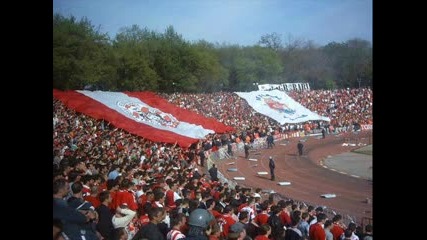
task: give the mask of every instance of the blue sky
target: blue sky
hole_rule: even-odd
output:
[[[283,42],[290,40],[311,40],[318,45],[324,45],[332,41],[343,42],[356,37],[372,42],[372,0],[53,0],[53,12],[61,14],[67,17],[72,15],[79,19],[86,16],[94,26],[100,26],[100,31],[109,34],[112,38],[123,27],[129,27],[135,24],[160,33],[164,32],[167,26],[172,25],[177,33],[182,35],[185,40],[194,41],[202,39],[212,43],[221,43],[245,45],[255,45],[263,35],[275,32],[281,35]]]

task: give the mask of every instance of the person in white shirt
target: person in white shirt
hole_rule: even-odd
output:
[[[121,206],[117,207],[115,215],[112,218],[112,222],[115,229],[123,227],[127,231],[129,240],[132,239],[135,234],[135,227],[133,226],[132,219],[136,216],[136,212],[129,209],[126,204],[122,204]]]
[[[355,223],[354,222],[350,222],[347,228],[341,236],[341,240],[348,239],[348,238],[352,240],[359,240],[359,238],[355,233],[356,227],[357,227]],[[350,235],[350,231],[351,232],[351,236],[349,237],[346,235]]]
[[[175,216],[171,217],[170,221],[172,228],[167,234],[166,238],[168,239],[166,240],[175,240],[187,237],[181,232],[181,228],[184,226],[185,226],[187,220],[186,215],[182,213],[179,213]]]
[[[324,226],[326,236],[326,240],[333,240],[333,235],[330,231],[334,226],[332,220],[326,220]]]

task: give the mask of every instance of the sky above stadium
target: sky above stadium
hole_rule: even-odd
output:
[[[260,40],[261,36],[272,33],[278,33],[284,43],[290,40],[310,40],[319,45],[323,45],[333,42],[344,42],[353,38],[365,39],[372,43],[372,21],[373,15],[372,0],[88,0],[53,0],[53,13],[59,13],[66,17],[73,16],[79,20],[83,17],[87,17],[95,27],[99,26],[102,33],[108,33],[112,38],[119,32],[122,27],[129,27],[135,24],[142,28],[147,28],[162,34],[170,24],[186,40],[192,41],[203,40],[213,43],[237,44],[246,46],[255,44]]]

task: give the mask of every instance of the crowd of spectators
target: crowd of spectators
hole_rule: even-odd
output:
[[[189,94],[175,93],[170,95],[160,94],[171,102],[181,107],[195,111],[205,116],[215,118],[222,122],[235,128],[237,132],[218,135],[211,135],[188,148],[184,149],[174,144],[155,142],[128,133],[111,125],[107,121],[94,119],[68,108],[60,101],[53,98],[53,197],[54,239],[80,239],[81,235],[86,239],[143,239],[143,234],[154,229],[162,239],[173,239],[172,236],[186,235],[189,230],[185,220],[195,208],[207,209],[213,217],[208,239],[242,239],[243,233],[253,239],[263,239],[257,235],[269,235],[281,240],[292,229],[300,229],[301,233],[311,231],[310,225],[316,225],[316,216],[321,210],[288,200],[274,201],[271,195],[267,198],[260,193],[261,189],[252,190],[238,186],[232,187],[226,182],[211,178],[202,171],[205,166],[202,159],[207,156],[205,152],[225,144],[238,141],[251,141],[256,137],[297,128],[304,128],[303,124],[281,126],[275,121],[254,111],[243,99],[232,93],[221,92],[212,94]],[[353,122],[372,123],[372,91],[368,89],[355,89],[357,90],[315,91],[289,94],[295,99],[311,110],[335,120],[336,124],[349,124]],[[340,228],[339,235],[343,235],[345,230],[354,228],[337,221],[333,223]],[[349,235],[357,233],[362,238],[360,231],[353,230]],[[321,123],[313,122],[313,128],[319,127]],[[340,94],[342,101],[334,94]],[[240,222],[244,228],[235,225]],[[321,220],[326,221],[322,215]]]
[[[347,89],[325,90],[317,90],[298,92],[290,92],[289,96],[310,110],[319,114],[330,118],[331,120],[330,124],[336,127],[341,127],[356,123],[361,125],[366,124],[373,124],[372,113],[372,106],[373,96],[371,88],[359,88],[357,89]]]
[[[171,94],[159,94],[181,108],[192,110],[207,117],[212,117],[228,125],[232,126],[239,132],[245,131],[257,128],[270,132],[275,129],[285,130],[300,130],[315,129],[323,127],[327,127],[328,132],[342,129],[346,130],[351,129],[354,125],[373,124],[372,105],[373,96],[371,88],[361,88],[359,89],[319,90],[304,91],[302,92],[292,91],[287,94],[303,106],[319,115],[328,117],[332,120],[330,122],[318,121],[312,121],[304,123],[280,125],[277,121],[257,112],[242,98],[231,92],[220,92],[208,94],[175,93]]]

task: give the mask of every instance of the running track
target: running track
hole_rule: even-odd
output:
[[[307,138],[307,140],[304,144],[304,152],[303,156],[297,156],[296,146],[298,139],[292,139],[288,141],[283,140],[275,143],[274,149],[261,149],[254,152],[251,151],[249,158],[257,158],[257,162],[249,161],[244,158],[244,153],[235,153],[236,159],[229,159],[216,162],[218,169],[226,178],[231,180],[235,177],[245,177],[245,181],[235,181],[241,186],[266,189],[271,189],[285,197],[305,202],[309,204],[325,206],[340,214],[354,216],[359,220],[363,217],[367,217],[372,218],[372,204],[365,202],[367,198],[372,199],[372,181],[354,177],[327,169],[321,166],[319,162],[327,156],[349,151],[359,147],[342,147],[343,138],[330,135],[325,139],[318,139],[314,137]],[[273,156],[275,160],[276,166],[275,172],[276,178],[274,182],[270,180],[270,174],[268,164],[268,156]],[[335,198],[321,198],[320,194],[333,193],[337,195]],[[290,186],[280,186],[277,183],[282,181],[292,182]],[[269,173],[268,175],[259,176],[257,172],[265,171]],[[236,167],[238,172],[230,172],[226,169]],[[235,165],[226,165],[231,162],[235,162]],[[368,139],[362,139],[361,142],[366,142]],[[286,146],[280,144],[286,144]]]

